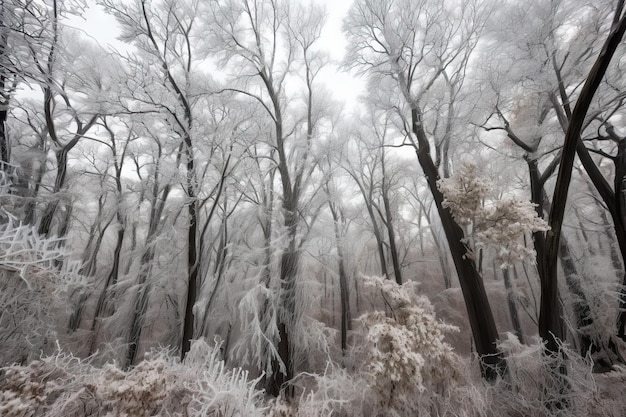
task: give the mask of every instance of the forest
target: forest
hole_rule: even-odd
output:
[[[288,417],[523,416],[626,416],[626,197],[626,12],[623,0],[1,0],[0,5],[0,415],[13,417],[154,416]]]

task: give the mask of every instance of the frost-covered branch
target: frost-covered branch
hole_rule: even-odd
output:
[[[467,256],[474,257],[478,249],[482,247],[491,247],[496,249],[496,255],[502,268],[506,267],[515,262],[534,259],[535,251],[525,245],[524,237],[538,231],[545,231],[549,230],[547,223],[536,215],[535,205],[516,196],[508,196],[498,200],[490,199],[492,188],[490,182],[479,176],[475,165],[466,162],[460,168],[456,176],[446,179],[441,179],[438,184],[441,191],[445,197],[444,206],[450,209],[456,222],[467,229],[465,241],[468,250]]]

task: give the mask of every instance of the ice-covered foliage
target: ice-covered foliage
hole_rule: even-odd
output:
[[[39,235],[34,227],[22,224],[9,217],[7,222],[0,226],[0,338],[2,345],[0,352],[0,365],[27,361],[43,353],[51,353],[55,348],[53,342],[56,338],[59,322],[54,316],[64,312],[68,292],[85,284],[82,278],[77,272],[79,266],[65,258],[62,242],[54,238],[46,238]]]
[[[272,292],[262,284],[257,284],[243,296],[238,305],[242,337],[238,341],[234,348],[234,354],[241,362],[253,368],[257,368],[260,373],[271,374],[274,370],[272,366],[275,360],[280,358],[274,342],[278,337],[278,331],[276,317],[277,312],[275,297],[272,297]],[[279,361],[279,365],[284,369],[284,364]]]
[[[365,364],[365,368],[371,384],[383,405],[398,412],[402,415],[415,409],[418,393],[434,389],[438,384],[455,378],[455,368],[458,358],[444,339],[445,332],[457,330],[454,326],[448,325],[436,319],[432,305],[425,296],[412,296],[414,289],[410,282],[401,287],[392,281],[377,277],[365,279],[366,285],[372,287],[381,294],[391,312],[387,314],[379,311],[365,314],[360,319],[367,329],[366,339],[370,347]]]
[[[450,210],[456,222],[466,230],[465,244],[468,250],[467,256],[474,257],[478,249],[483,247],[494,248],[501,267],[507,267],[518,261],[533,260],[535,251],[524,243],[524,237],[538,231],[546,231],[550,228],[543,219],[539,218],[533,204],[516,196],[508,196],[498,199],[492,198],[492,188],[488,180],[481,178],[475,165],[471,163],[463,163],[454,177],[439,180],[438,186],[445,198],[443,205]]]
[[[12,366],[3,369],[0,375],[0,415],[13,417],[30,416],[62,417],[83,416],[200,416],[247,417],[261,416],[264,410],[260,405],[262,393],[255,388],[256,381],[249,381],[246,372],[240,369],[228,370],[218,358],[219,352],[202,341],[196,341],[182,365],[169,351],[154,352],[136,367],[128,371],[124,371],[112,365],[97,368],[70,355],[58,354],[33,362],[28,366]]]
[[[338,416],[366,416],[377,408],[372,402],[371,388],[367,381],[363,379],[364,374],[357,372],[351,372],[346,368],[329,361],[324,372],[319,374],[301,373],[295,379],[293,383],[301,393],[296,402],[288,403],[280,399],[272,403],[268,417],[286,417],[290,416],[307,417]]]
[[[592,362],[580,357],[577,353],[562,345],[564,355],[549,356],[545,355],[544,346],[538,339],[533,345],[522,345],[513,334],[507,334],[507,339],[498,344],[507,359],[508,374],[504,380],[499,380],[495,385],[485,387],[484,395],[487,403],[491,405],[493,415],[528,416],[570,416],[613,415],[610,409],[602,406],[598,401],[598,390],[592,372]]]

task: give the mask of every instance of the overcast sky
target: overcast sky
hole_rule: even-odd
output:
[[[354,0],[310,0],[318,4],[324,4],[328,15],[326,24],[319,42],[330,54],[331,59],[338,63],[343,57],[346,41],[341,29],[342,21]],[[103,12],[102,8],[95,6],[88,8],[82,19],[76,18],[71,19],[71,25],[85,32],[103,45],[110,45],[118,50],[125,50],[124,44],[116,39],[119,33],[115,19],[111,16]],[[331,65],[323,75],[323,81],[337,97],[343,99],[350,108],[354,105],[363,88],[363,82],[347,73],[338,70],[335,65]]]

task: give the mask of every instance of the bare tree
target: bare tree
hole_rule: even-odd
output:
[[[299,271],[301,239],[299,233],[303,195],[315,166],[310,154],[321,114],[316,108],[315,85],[316,77],[325,62],[316,45],[324,20],[323,13],[317,8],[299,9],[299,5],[283,1],[262,2],[244,1],[240,3],[228,2],[222,4],[212,3],[205,14],[211,19],[206,25],[210,35],[209,48],[220,56],[223,64],[229,64],[240,69],[231,72],[235,78],[233,86],[226,89],[248,97],[264,109],[272,124],[271,145],[275,150],[276,169],[280,176],[282,225],[285,235],[285,247],[280,257],[280,307],[277,319],[278,336],[277,347],[278,356],[261,367],[268,372],[267,381],[268,392],[278,396],[281,386],[292,378],[294,370],[293,355],[294,347],[289,337],[298,319],[296,304],[296,288]],[[295,81],[292,77],[299,65],[304,92],[302,99],[305,111],[302,115],[290,108],[294,105],[287,97],[286,87],[288,80]]]
[[[66,45],[67,39],[61,39],[62,33],[61,21],[63,4],[53,0],[50,7],[50,32],[47,46],[43,52],[31,48],[31,58],[38,72],[37,76],[43,95],[43,108],[48,136],[55,156],[56,164],[56,173],[53,185],[51,189],[52,201],[47,204],[40,219],[38,230],[41,235],[48,236],[52,235],[52,223],[60,207],[64,213],[64,218],[60,220],[57,235],[64,236],[71,213],[71,202],[60,194],[66,186],[69,153],[77,145],[79,141],[95,124],[99,116],[97,104],[93,110],[86,114],[76,108],[76,100],[72,98],[70,88],[87,88],[91,82],[93,90],[98,91],[98,79],[88,79],[82,76],[89,74],[74,73],[68,77],[66,66],[73,58],[67,54],[68,50]]]
[[[443,206],[443,196],[438,188],[439,172],[430,152],[431,146],[427,129],[430,93],[436,83],[446,79],[450,73],[464,73],[470,56],[476,44],[483,20],[487,14],[477,2],[466,2],[454,12],[444,4],[425,1],[383,1],[361,0],[353,5],[344,24],[349,46],[345,64],[370,74],[376,80],[390,77],[396,81],[395,90],[405,101],[408,108],[405,115],[408,143],[414,148],[437,207],[460,282],[477,351],[480,357],[484,376],[492,379],[503,370],[504,363],[496,345],[498,335],[495,322],[483,284],[473,259],[466,256],[463,231],[455,222],[449,210]]]
[[[143,1],[137,1],[130,4],[113,1],[102,1],[101,4],[116,17],[123,27],[123,38],[134,43],[148,61],[156,60],[158,64],[156,77],[153,81],[160,79],[159,92],[170,96],[166,102],[145,87],[141,97],[134,98],[144,101],[162,114],[163,121],[181,141],[176,159],[179,164],[184,167],[185,173],[183,188],[186,196],[187,220],[187,286],[181,348],[181,358],[185,357],[194,336],[195,327],[194,306],[198,298],[199,274],[199,266],[201,262],[203,238],[201,227],[202,173],[207,172],[198,166],[197,155],[201,146],[196,137],[202,130],[198,117],[200,110],[199,103],[206,98],[209,91],[210,80],[206,74],[198,70],[198,65],[204,59],[193,45],[192,38],[196,32],[199,2],[194,0],[186,2],[182,5],[174,1],[165,0],[161,2],[150,4]],[[214,211],[208,210],[209,221]],[[218,204],[219,196],[214,201],[214,208]],[[214,189],[221,193],[221,186]]]

